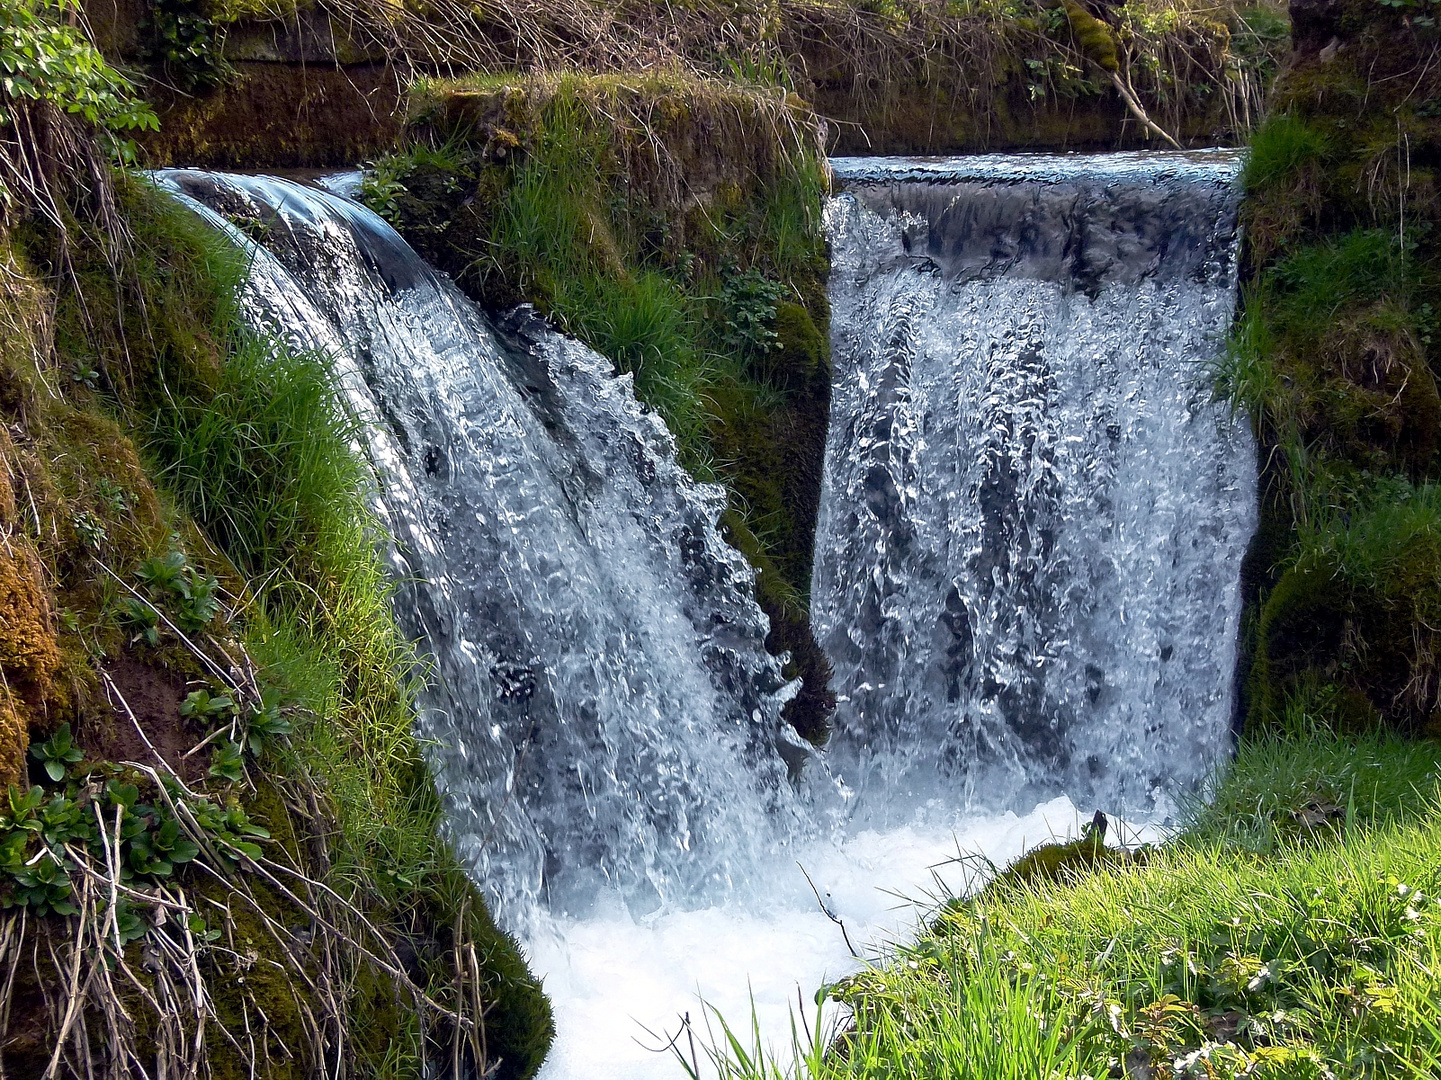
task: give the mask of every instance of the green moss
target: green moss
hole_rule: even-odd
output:
[[[777,305],[774,320],[775,344],[773,350],[762,356],[756,364],[758,380],[786,392],[803,392],[819,379],[829,379],[830,343],[817,327],[809,311],[801,304],[785,301]]]
[[[1090,13],[1075,0],[1063,0],[1062,5],[1077,46],[1083,55],[1103,70],[1110,73],[1118,72],[1120,67],[1117,52],[1117,44],[1114,34],[1108,25]]]
[[[1340,731],[1354,731],[1382,718],[1409,732],[1433,731],[1438,725],[1438,633],[1431,628],[1441,624],[1441,497],[1432,485],[1412,490],[1404,487],[1377,492],[1371,507],[1303,534],[1292,562],[1260,607],[1257,658],[1251,674],[1251,728],[1292,727],[1296,710],[1325,719]]]
[[[313,991],[294,977],[288,965],[276,955],[280,947],[261,914],[214,882],[197,889],[197,905],[211,926],[222,924],[221,909],[227,912],[226,950],[208,950],[205,977],[211,991],[216,1023],[207,1026],[206,1038],[212,1076],[220,1080],[249,1080],[250,1068],[231,1049],[230,1040],[254,1042],[256,1059],[267,1063],[266,1080],[304,1080],[325,1065],[308,1027],[320,1004]],[[303,927],[309,917],[262,883],[251,888],[265,914],[287,928]]]
[[[1019,887],[1036,886],[1046,882],[1063,883],[1092,872],[1129,865],[1139,861],[1131,852],[1105,846],[1104,833],[1090,832],[1083,837],[1063,843],[1052,843],[1039,846],[1027,852],[1000,872],[987,887],[999,891]]]

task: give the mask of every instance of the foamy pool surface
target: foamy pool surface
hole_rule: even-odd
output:
[[[557,1038],[540,1080],[676,1080],[685,1074],[666,1045],[688,1014],[703,1037],[707,1005],[719,1011],[734,1028],[749,1031],[752,1003],[763,1034],[775,1050],[788,1057],[792,1020],[804,1001],[807,1023],[813,1023],[816,988],[856,970],[863,962],[851,956],[840,928],[822,912],[797,863],[803,865],[863,956],[880,957],[889,942],[908,937],[936,896],[964,891],[984,860],[1003,865],[1037,843],[1079,835],[1083,817],[1069,799],[1061,796],[1026,813],[958,817],[951,826],[861,832],[840,845],[816,846],[776,870],[776,903],[765,910],[719,907],[668,913],[637,922],[622,907],[585,920],[553,919],[543,924],[530,948],[531,963],[554,1003]]]

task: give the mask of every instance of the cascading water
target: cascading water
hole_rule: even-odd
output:
[[[434,658],[435,674],[421,704],[420,735],[431,742],[451,830],[507,925],[521,929],[543,899],[551,911],[582,914],[607,890],[642,912],[670,898],[723,894],[743,885],[769,847],[786,839],[799,815],[776,750],[785,683],[763,645],[767,624],[754,599],[750,567],[714,530],[723,493],[693,482],[676,463],[673,439],[603,359],[521,309],[495,327],[377,216],[338,195],[278,179],[172,171],[160,175],[163,186],[231,219],[259,225],[266,247],[256,249],[246,301],[253,321],[301,347],[327,350],[382,480],[377,500],[393,535],[401,626]]]
[[[905,820],[927,803],[1025,806],[1060,789],[1077,799],[1148,816],[1163,812],[1166,792],[1201,781],[1227,747],[1239,606],[1238,567],[1254,525],[1254,453],[1247,423],[1211,400],[1208,371],[1235,311],[1238,155],[1207,152],[1084,157],[996,156],[938,162],[851,158],[833,163],[848,192],[830,207],[835,384],[813,591],[816,631],[834,666],[838,700],[831,761],[858,794],[860,817],[875,824]]]
[[[905,929],[885,889],[935,885],[927,869],[963,847],[1002,861],[1077,824],[1074,798],[1153,812],[1153,791],[1194,782],[1225,748],[1240,550],[1250,530],[1253,467],[1248,433],[1208,400],[1204,372],[1234,305],[1234,159],[1162,155],[839,164],[850,193],[830,201],[836,388],[813,601],[843,698],[831,747],[791,783],[776,746],[796,739],[778,718],[786,695],[745,562],[714,529],[721,496],[677,467],[672,440],[603,359],[521,309],[493,323],[376,217],[338,194],[274,179],[172,170],[159,180],[253,253],[246,303],[252,321],[298,346],[329,352],[381,482],[376,501],[393,534],[398,618],[436,663],[421,715],[456,842],[504,923],[524,939],[556,1005],[558,1038],[546,1077],[675,1076],[674,1062],[637,1045],[707,999],[736,1021],[752,1007],[779,1036],[797,996],[856,963],[795,864],[799,860],[858,942]]]

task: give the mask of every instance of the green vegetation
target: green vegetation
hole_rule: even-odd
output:
[[[1245,704],[1247,729],[1291,729],[1296,714],[1322,718],[1339,730],[1360,730],[1383,721],[1413,732],[1435,730],[1438,714],[1436,613],[1441,610],[1441,551],[1435,540],[1441,400],[1436,381],[1441,268],[1433,229],[1439,215],[1430,150],[1441,142],[1434,101],[1441,86],[1428,76],[1403,91],[1389,89],[1408,58],[1431,48],[1430,27],[1398,23],[1385,8],[1348,9],[1349,45],[1333,59],[1307,53],[1278,86],[1278,110],[1256,134],[1245,174],[1248,282],[1241,316],[1218,381],[1221,393],[1251,414],[1261,443],[1263,520],[1246,565]]]
[[[527,300],[634,377],[637,397],[660,414],[677,439],[681,460],[699,479],[721,481],[731,493],[724,524],[759,572],[758,595],[772,622],[771,648],[792,653],[787,675],[806,680],[787,716],[809,737],[823,739],[829,710],[828,667],[810,632],[807,613],[813,537],[829,403],[827,263],[820,219],[825,170],[805,113],[781,94],[672,76],[566,76],[521,80],[479,77],[418,88],[413,146],[378,163],[362,195],[435,264],[449,271],[472,296],[495,308]]]
[[[61,167],[43,186],[13,185],[0,242],[0,413],[0,530],[0,783],[11,784],[0,818],[0,964],[7,965],[0,1061],[11,1076],[104,1068],[221,1077],[418,1076],[436,1055],[503,1078],[531,1076],[551,1040],[549,1006],[513,941],[497,929],[439,833],[439,800],[410,729],[418,665],[391,616],[380,528],[364,502],[372,477],[350,449],[351,423],[335,396],[324,359],[294,354],[242,330],[235,298],[244,259],[196,219],[131,176],[112,172],[83,111],[59,114]],[[27,174],[8,156],[6,177]]]
[[[69,0],[8,0],[0,9],[0,125],[11,127],[25,122],[23,103],[44,102],[112,133],[157,128],[158,122],[152,109],[138,98],[131,83],[108,64],[87,36],[73,22],[81,9]]]
[[[212,20],[197,0],[156,0],[138,27],[143,44],[140,57],[160,68],[171,83],[186,94],[203,94],[223,86],[234,74],[233,67],[224,59],[224,28]]]
[[[1165,131],[1196,142],[1243,138],[1261,114],[1269,85],[1289,45],[1284,4],[1239,0],[1134,0],[1118,6],[1029,0],[787,0],[762,9],[742,10],[723,0],[704,0],[679,7],[646,1],[616,11],[594,2],[535,4],[522,10],[491,1],[467,4],[350,0],[334,10],[341,60],[361,51],[411,60],[411,71],[500,72],[674,72],[733,85],[784,87],[840,123],[831,132],[846,152],[918,152],[1028,146],[1112,145],[1118,137],[1141,144]],[[296,25],[298,5],[291,0],[226,0],[205,7],[220,25]]]
[[[1441,1065],[1441,1029],[1433,1006],[1441,984],[1441,912],[1432,898],[1441,882],[1441,762],[1437,745],[1372,736],[1349,739],[1314,732],[1307,738],[1246,741],[1210,805],[1196,808],[1190,827],[1170,844],[1100,870],[1077,866],[1054,877],[1004,875],[975,898],[949,901],[925,932],[886,963],[827,989],[856,1016],[827,1054],[797,1039],[796,1075],[814,1077],[947,1077],[1163,1076],[1303,1078],[1432,1076]],[[720,1056],[723,1077],[779,1077],[783,1068],[754,1050],[759,1040],[735,1040]]]

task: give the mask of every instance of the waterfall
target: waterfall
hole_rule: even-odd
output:
[[[429,268],[381,218],[339,195],[280,179],[166,170],[158,182],[209,214],[252,254],[244,302],[251,322],[300,348],[321,348],[331,356],[348,404],[363,421],[364,448],[380,476],[377,504],[392,536],[398,620],[434,662],[416,733],[430,745],[450,832],[505,925],[521,931],[539,908],[582,916],[602,893],[617,895],[636,912],[744,888],[769,849],[783,842],[802,818],[775,744],[790,736],[778,717],[789,688],[763,646],[768,623],[755,601],[752,570],[715,530],[724,492],[693,481],[677,463],[674,443],[660,419],[637,406],[629,376],[614,377],[609,362],[521,308],[494,324],[447,279]]]
[[[825,209],[833,253],[834,398],[811,599],[818,636],[834,664],[839,705],[827,750],[804,752],[779,713],[792,688],[762,645],[768,629],[747,563],[716,534],[723,491],[694,481],[677,464],[673,439],[600,355],[551,330],[528,308],[492,318],[424,263],[386,223],[337,192],[273,179],[171,169],[156,180],[250,252],[244,309],[255,328],[330,356],[379,482],[374,502],[390,532],[398,620],[435,665],[419,716],[457,847],[503,924],[523,938],[557,1008],[558,1041],[544,1072],[548,1080],[675,1076],[673,1060],[637,1046],[700,1010],[698,992],[742,1029],[750,1011],[784,1042],[795,997],[855,968],[833,914],[863,948],[908,928],[891,892],[966,886],[958,848],[1000,862],[1078,826],[1078,806],[1163,819],[1173,793],[1194,787],[1227,751],[1242,551],[1254,526],[1254,451],[1246,422],[1210,399],[1208,370],[1235,309],[1237,234],[1233,154],[837,160],[838,194]],[[807,759],[800,781],[791,781],[778,748]]]
[[[812,594],[818,637],[833,662],[838,705],[830,757],[858,797],[858,818],[875,823],[902,821],[930,805],[1029,805],[1057,791],[1113,810],[1162,815],[1170,792],[1195,786],[1225,753],[1229,733],[1241,557],[1255,525],[1254,450],[1247,421],[1211,399],[1209,371],[1233,317],[1236,291],[1238,154],[1216,153],[982,157],[950,160],[843,159],[833,165],[847,192],[829,204],[835,385]]]

